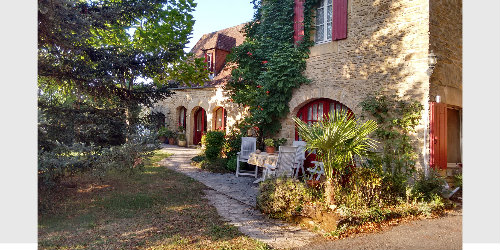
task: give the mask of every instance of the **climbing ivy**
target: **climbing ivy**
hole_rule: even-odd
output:
[[[312,27],[312,15],[314,7],[319,0],[306,0],[304,4],[304,39],[296,45],[293,39],[294,31],[294,0],[253,0],[255,11],[253,20],[245,26],[246,40],[232,51],[228,58],[228,62],[236,64],[232,71],[232,79],[226,86],[233,101],[249,108],[250,115],[242,122],[244,128],[256,127],[260,136],[270,136],[278,132],[281,128],[281,119],[285,118],[289,112],[288,104],[292,95],[292,91],[304,83],[311,82],[302,74],[306,68],[306,59],[308,58],[309,48],[313,43],[310,36]]]

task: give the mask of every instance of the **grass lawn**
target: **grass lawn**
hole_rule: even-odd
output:
[[[39,249],[204,249],[267,249],[266,245],[243,235],[234,227],[222,221],[215,208],[202,198],[206,186],[188,177],[153,163],[169,156],[163,152],[157,151],[154,158],[145,166],[145,171],[131,176],[122,174],[113,174],[100,181],[88,176],[76,176],[73,181],[78,184],[76,188],[59,188],[57,193],[39,190],[38,241]]]

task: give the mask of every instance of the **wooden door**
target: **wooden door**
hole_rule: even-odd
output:
[[[430,165],[432,168],[445,169],[447,168],[447,105],[443,103],[430,102],[430,136],[429,140],[430,146]]]
[[[201,141],[202,134],[203,135],[206,131],[206,113],[204,109],[200,107],[195,113],[195,119],[194,124],[193,143],[194,145],[198,145]]]

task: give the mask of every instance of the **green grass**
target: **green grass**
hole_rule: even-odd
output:
[[[90,176],[78,176],[75,180],[78,184],[77,188],[67,188],[56,191],[40,190],[39,195],[40,210],[38,231],[39,249],[232,249],[268,249],[266,245],[243,235],[234,227],[221,220],[214,207],[202,198],[205,186],[191,178],[155,164],[169,155],[161,151],[157,151],[153,158],[147,162],[143,172],[132,175],[114,173],[101,182]]]

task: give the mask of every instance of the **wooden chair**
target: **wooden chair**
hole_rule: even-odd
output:
[[[299,170],[301,170],[302,174],[305,174],[304,167],[304,160],[306,159],[305,154],[306,141],[294,141],[292,145],[295,147],[297,147],[295,163],[295,167],[294,171],[295,171],[294,177],[297,178],[298,178]]]
[[[294,170],[295,162],[297,151],[297,147],[283,146],[279,147],[278,157],[276,165],[264,164],[265,170],[264,168],[263,179],[275,176],[283,176],[292,177],[294,174]]]
[[[255,166],[255,170],[250,172],[251,171],[244,171],[240,170],[240,162],[248,162],[249,155],[254,152],[255,152],[256,148],[256,138],[254,137],[242,137],[242,141],[241,145],[240,152],[237,153],[237,163],[236,176],[239,177],[239,175],[244,175],[253,176],[257,179],[258,167],[259,166]]]

